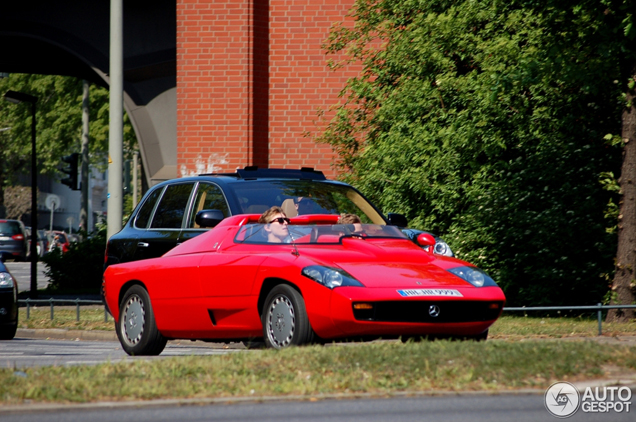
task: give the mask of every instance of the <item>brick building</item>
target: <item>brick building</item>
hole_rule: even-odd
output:
[[[326,66],[327,58],[321,47],[333,22],[343,21],[354,0],[177,0],[177,165],[179,176],[215,171],[228,171],[248,165],[287,168],[314,167],[333,177],[335,172],[332,166],[335,156],[328,145],[317,145],[305,133],[319,130],[318,109],[327,110],[338,101],[338,94],[351,74],[331,72]]]

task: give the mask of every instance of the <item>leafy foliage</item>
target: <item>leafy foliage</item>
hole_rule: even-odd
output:
[[[11,186],[4,189],[4,202],[6,209],[6,217],[9,219],[14,219],[21,220],[24,214],[29,213],[31,209],[31,188],[22,186]]]
[[[344,176],[386,210],[406,214],[412,227],[435,231],[451,244],[459,256],[489,271],[505,290],[510,305],[584,304],[599,302],[608,289],[604,274],[612,272],[616,241],[604,216],[617,201],[617,193],[606,189],[608,175],[619,173],[621,145],[604,139],[607,134],[620,133],[621,80],[629,47],[617,31],[629,32],[628,10],[634,10],[633,1],[536,2],[532,1],[358,0],[350,13],[355,25],[343,24],[333,29],[325,46],[329,53],[347,56],[345,60],[330,63],[334,69],[353,64],[363,66],[359,76],[350,80],[342,93],[343,103],[317,140],[331,144],[339,156]]]
[[[46,275],[50,278],[49,289],[53,291],[82,291],[96,294],[100,292],[102,280],[104,260],[104,253],[106,245],[106,226],[102,225],[89,237],[85,241],[71,244],[68,251],[63,254],[60,249],[55,249],[40,259],[47,265]]]
[[[70,76],[13,74],[6,78],[0,79],[0,92],[3,96],[8,89],[32,95],[38,98],[36,105],[36,146],[39,172],[61,178],[63,174],[57,172],[61,157],[80,150],[82,122],[82,99],[83,91],[82,80]],[[18,172],[30,173],[31,139],[31,109],[26,105],[16,105],[0,100],[0,128],[8,128],[0,133],[0,144],[1,174],[10,184]],[[90,138],[89,149],[91,164],[105,169],[107,164],[109,116],[109,97],[107,88],[91,85],[89,94],[90,100]],[[135,140],[134,133],[126,115],[124,129],[124,138],[125,150],[132,151]]]

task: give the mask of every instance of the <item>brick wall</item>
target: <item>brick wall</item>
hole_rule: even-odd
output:
[[[177,0],[177,128],[178,160],[181,176],[209,171],[228,171],[247,165],[287,168],[312,167],[323,171],[331,177],[335,176],[332,166],[334,156],[329,146],[317,145],[303,134],[321,130],[316,125],[318,109],[326,110],[338,101],[337,95],[350,75],[331,73],[326,66],[326,57],[320,47],[334,21],[342,21],[354,0]]]

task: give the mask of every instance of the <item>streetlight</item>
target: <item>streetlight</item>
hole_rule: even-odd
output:
[[[31,104],[32,118],[31,142],[32,150],[31,164],[32,182],[32,190],[31,195],[32,199],[31,212],[31,243],[30,247],[31,261],[30,298],[37,298],[37,237],[38,233],[37,210],[37,176],[36,153],[36,107],[37,97],[27,94],[10,90],[6,92],[4,96],[5,100],[15,104],[19,104],[23,102],[27,102]]]

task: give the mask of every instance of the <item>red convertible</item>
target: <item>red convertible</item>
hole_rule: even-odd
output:
[[[337,224],[338,215],[303,215],[291,219],[285,243],[267,243],[266,224],[257,224],[259,214],[229,216],[211,230],[176,247],[161,257],[109,266],[105,273],[103,286],[105,301],[115,320],[116,332],[124,350],[131,355],[155,355],[161,353],[168,339],[195,339],[207,341],[263,341],[267,347],[280,348],[308,343],[350,339],[445,337],[485,339],[489,328],[501,314],[505,301],[504,293],[487,274],[470,264],[455,258],[436,255],[413,243],[396,226],[371,224],[353,225]],[[422,233],[417,240],[421,246],[433,246],[436,240],[430,234]]]

